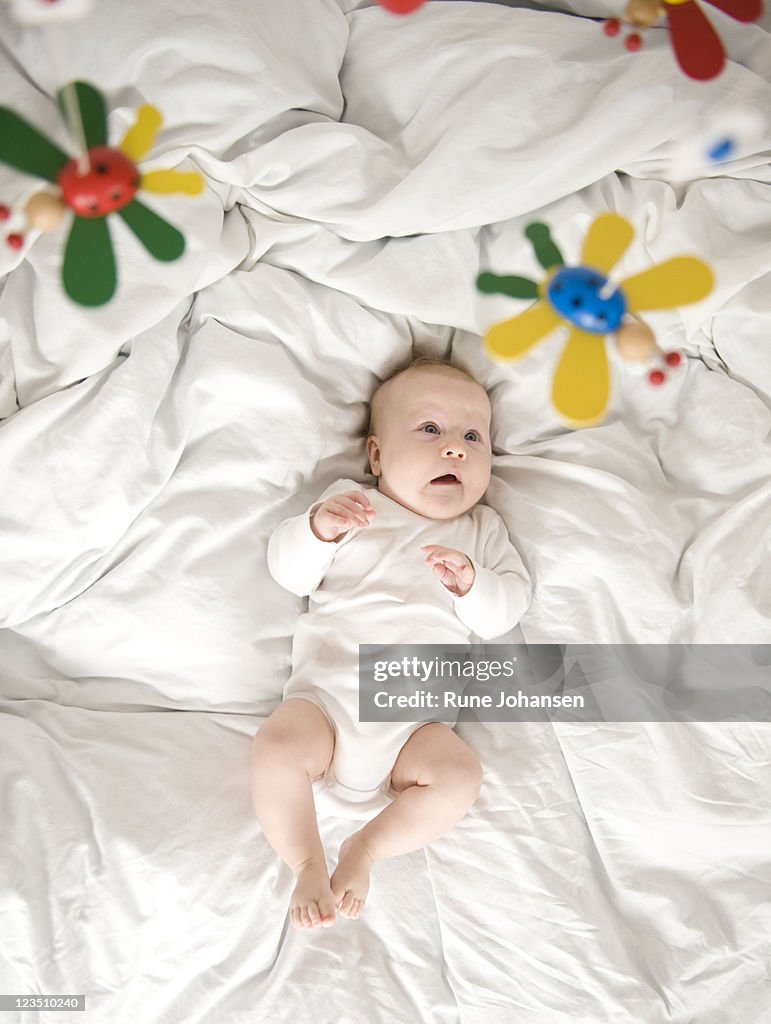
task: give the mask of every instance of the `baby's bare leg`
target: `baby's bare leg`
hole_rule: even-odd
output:
[[[291,698],[280,704],[259,730],[253,742],[251,775],[253,802],[256,814],[270,845],[295,874],[297,883],[291,899],[290,918],[295,928],[308,928],[332,925],[335,917],[335,906],[318,829],[311,782],[326,771],[334,750],[334,732],[324,713],[311,702],[300,698]]]
[[[375,861],[408,853],[426,846],[447,832],[464,816],[478,795],[482,777],[482,770],[476,755],[446,724],[432,723],[418,729],[403,746],[394,765],[391,782],[398,795],[388,807],[342,843],[338,864],[331,878],[331,886],[339,912],[346,917],[359,917],[369,886],[370,870]]]

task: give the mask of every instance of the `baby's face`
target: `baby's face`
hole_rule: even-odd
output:
[[[485,389],[458,372],[445,367],[421,367],[406,373],[385,387],[377,412],[374,433],[367,441],[367,450],[373,474],[378,477],[378,489],[393,500],[424,517],[441,520],[454,518],[474,506],[484,495],[491,476],[491,451],[490,436],[491,408]]]

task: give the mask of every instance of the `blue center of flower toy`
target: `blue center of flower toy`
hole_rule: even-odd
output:
[[[608,278],[593,269],[578,266],[561,268],[552,278],[547,287],[547,298],[558,314],[570,323],[589,333],[603,334],[617,330],[626,309],[626,301],[620,289],[616,289],[606,296],[601,293],[608,282]]]
[[[734,152],[735,146],[734,141],[729,137],[725,137],[714,142],[707,151],[707,157],[711,162],[719,163],[728,160]]]

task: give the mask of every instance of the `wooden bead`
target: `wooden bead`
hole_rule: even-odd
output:
[[[635,27],[646,28],[655,24],[665,11],[658,0],[628,0],[627,6],[625,11],[624,20]]]
[[[650,358],[656,349],[655,337],[650,328],[645,324],[639,321],[633,321],[622,325],[616,333],[616,345],[619,355],[625,360],[631,362],[643,362]]]
[[[58,229],[61,224],[65,210],[65,206],[59,197],[47,192],[41,192],[31,196],[25,207],[25,213],[29,226],[41,232],[52,232]]]

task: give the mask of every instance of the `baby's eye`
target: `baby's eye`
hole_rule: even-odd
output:
[[[476,431],[471,430],[466,432],[463,439],[474,442],[479,442],[480,438]]]
[[[425,432],[433,434],[438,434],[439,430],[437,426],[432,423],[428,423],[423,426],[422,429]]]

